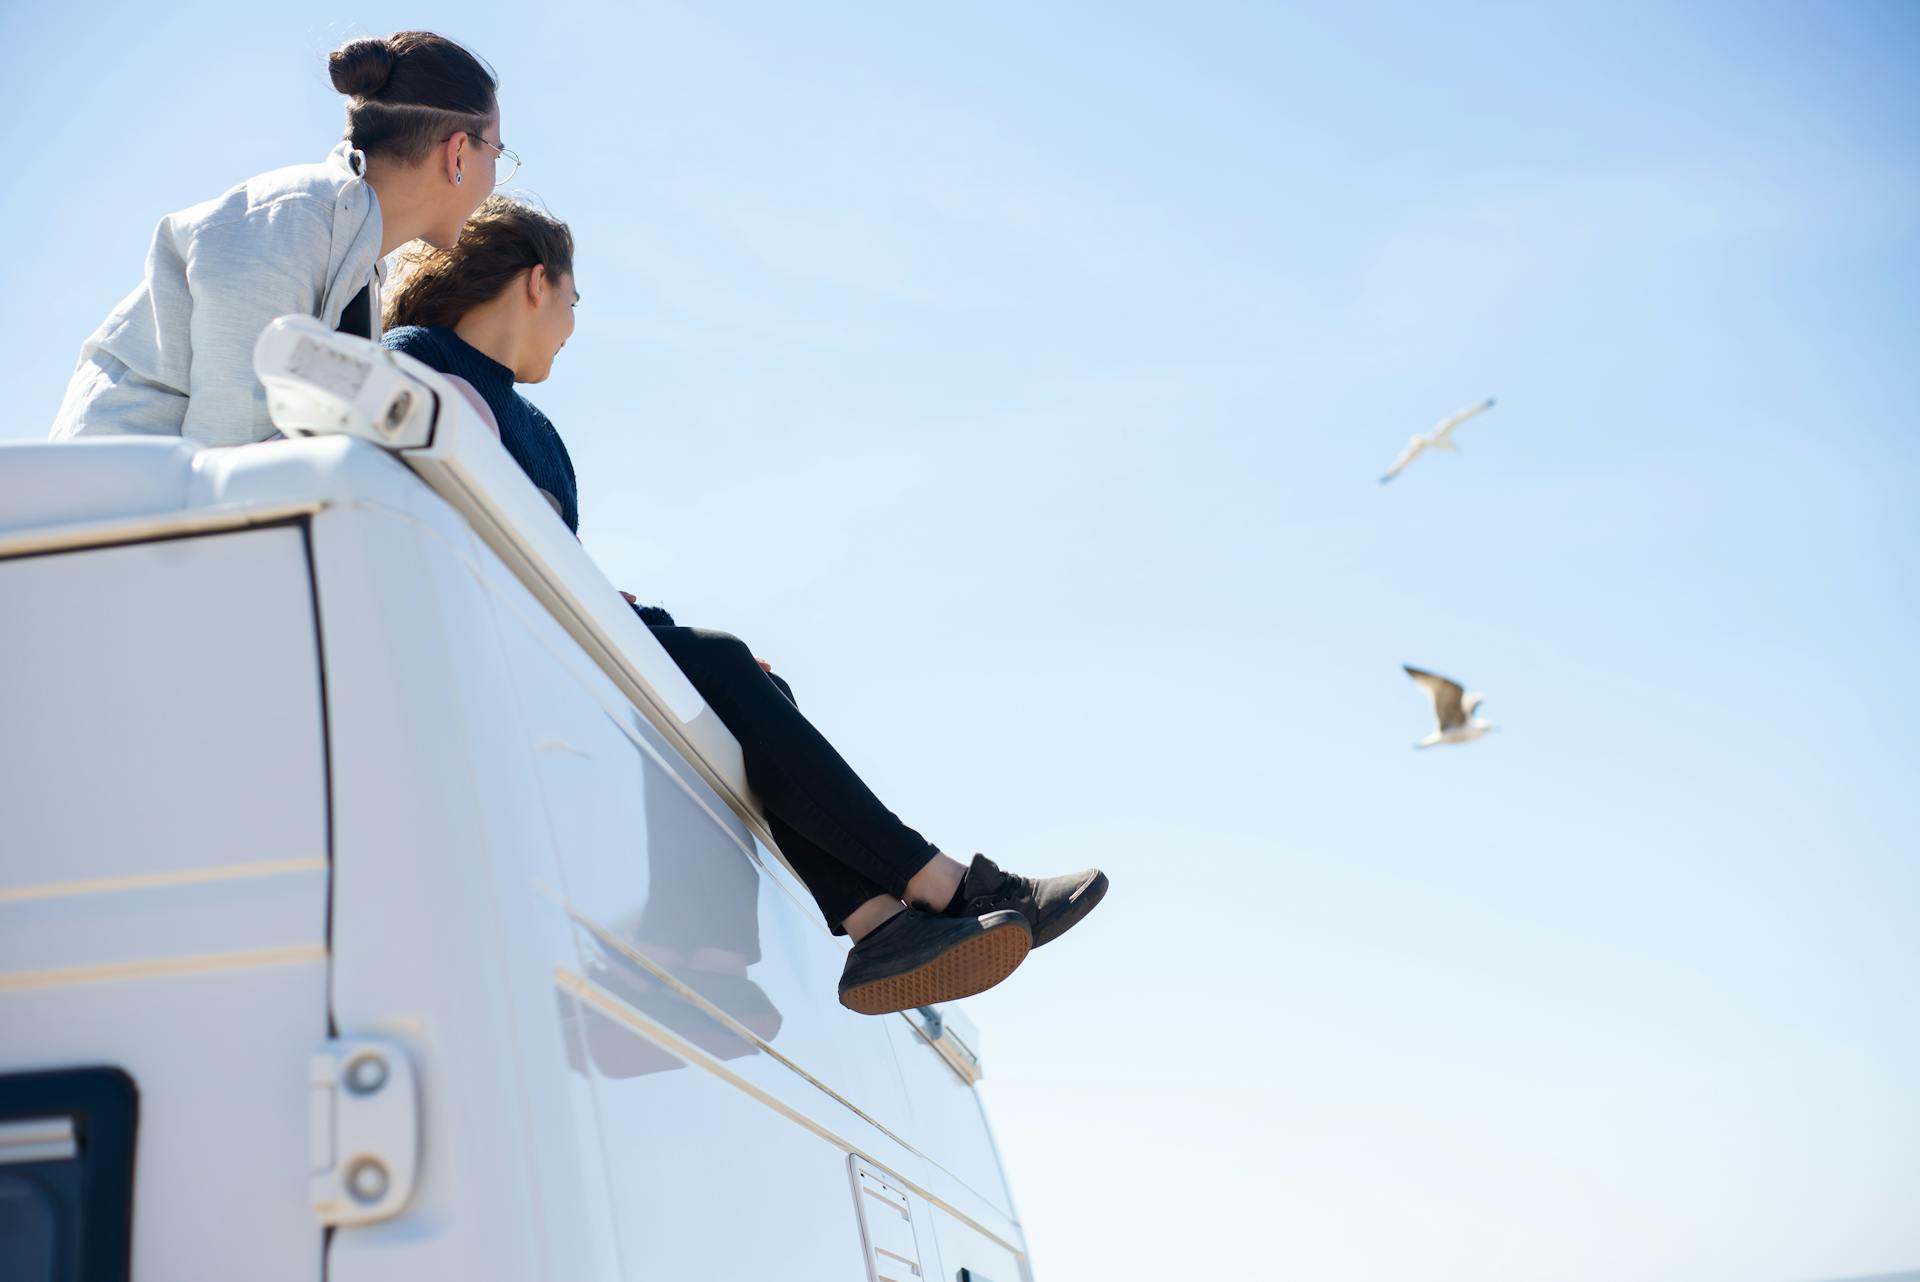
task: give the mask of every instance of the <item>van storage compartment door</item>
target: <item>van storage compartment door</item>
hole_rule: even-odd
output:
[[[321,1232],[308,1207],[305,1087],[309,1056],[326,1034],[328,790],[320,656],[305,526],[295,524],[0,558],[0,1075],[103,1065],[124,1070],[140,1087],[133,1218],[135,1277],[317,1278]]]

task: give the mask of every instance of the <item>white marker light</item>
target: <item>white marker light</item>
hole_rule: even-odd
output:
[[[267,390],[270,419],[287,437],[342,433],[367,439],[390,449],[428,446],[442,399],[459,400],[438,374],[420,362],[356,336],[333,332],[311,316],[284,316],[273,321],[256,341],[254,369]]]

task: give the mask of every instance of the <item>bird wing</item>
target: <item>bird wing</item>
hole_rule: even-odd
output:
[[[1491,397],[1484,401],[1461,410],[1438,424],[1431,435],[1435,437],[1444,438],[1456,427],[1468,419],[1492,407],[1495,402]]]
[[[1431,696],[1438,725],[1443,732],[1464,724],[1466,720],[1462,707],[1463,686],[1439,675],[1403,664],[1404,671]]]
[[[1382,483],[1388,482],[1405,469],[1424,449],[1428,442],[1426,437],[1416,435],[1410,439],[1409,443],[1387,472],[1381,479]]]

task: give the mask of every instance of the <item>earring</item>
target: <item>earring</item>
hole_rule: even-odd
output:
[[[463,181],[463,173],[456,173],[456,177],[455,180],[457,186]]]

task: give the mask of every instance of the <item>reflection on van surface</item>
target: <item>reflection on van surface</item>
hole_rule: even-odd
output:
[[[834,1000],[844,951],[778,854],[744,779],[737,746],[494,439],[453,396],[385,441],[331,434],[224,450],[144,438],[0,447],[0,801],[8,817],[0,877],[0,1197],[31,1188],[35,1215],[6,1220],[0,1257],[81,1241],[119,1277],[460,1278],[1029,1278],[1024,1238],[975,1088],[980,1039],[938,1011],[867,1019]],[[69,1146],[18,1137],[92,1135]]]

